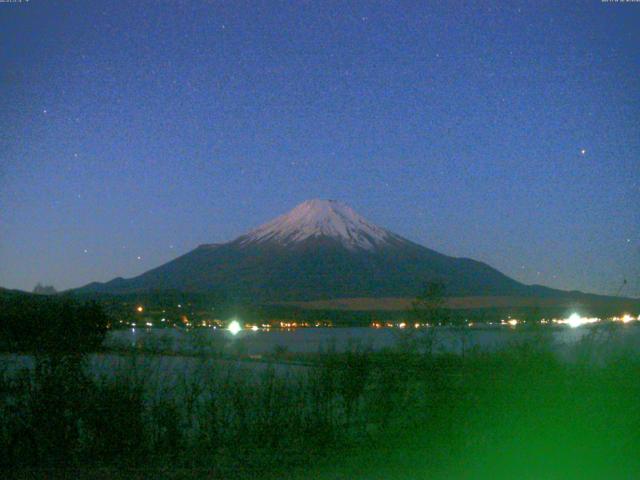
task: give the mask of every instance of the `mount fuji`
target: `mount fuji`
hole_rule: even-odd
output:
[[[360,297],[372,298],[393,297],[415,297],[429,280],[445,283],[447,295],[454,296],[553,296],[568,293],[540,286],[530,286],[519,283],[486,264],[470,259],[447,256],[412,242],[365,219],[348,206],[338,201],[314,199],[304,202],[289,212],[227,243],[203,245],[165,264],[130,279],[117,278],[105,283],[92,283],[75,291],[115,294],[171,290],[220,294],[233,298],[264,302],[321,300]]]

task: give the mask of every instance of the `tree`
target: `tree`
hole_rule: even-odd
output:
[[[431,281],[426,284],[422,293],[418,295],[412,303],[411,315],[415,323],[426,324],[431,326],[444,325],[451,322],[451,316],[450,311],[446,305],[446,300],[445,296],[446,288],[443,282]]]
[[[466,319],[457,315],[453,315],[451,311],[447,306],[445,294],[447,290],[443,282],[428,282],[422,294],[417,297],[412,304],[412,313],[417,323],[428,323],[431,327],[449,325],[449,331],[456,337],[460,347],[460,353],[464,356],[469,347],[472,338],[471,331],[468,327]],[[436,330],[431,328],[428,335],[422,335],[421,341],[423,350],[431,352],[434,346],[436,338]]]
[[[107,330],[109,320],[101,305],[95,302],[80,303],[70,298],[46,297],[31,295],[17,295],[0,300],[0,331],[11,349],[25,351],[38,355],[56,356],[65,355],[83,355],[95,350],[101,345]]]
[[[49,285],[44,285],[44,286],[40,283],[39,283],[33,288],[33,293],[37,294],[48,295],[54,295],[58,292],[57,291],[53,286]]]
[[[452,319],[449,309],[446,304],[446,300],[445,296],[446,288],[444,283],[436,281],[430,281],[425,286],[421,294],[416,297],[412,303],[409,315],[411,322],[405,330],[400,336],[399,340],[404,349],[408,351],[420,351],[425,354],[432,355],[438,339],[438,331],[435,327],[451,323]],[[420,330],[415,330],[412,328],[416,324],[420,325]]]
[[[64,298],[21,294],[0,297],[0,330],[10,349],[32,353],[35,358],[35,365],[24,407],[27,411],[25,431],[33,448],[31,453],[37,461],[58,464],[69,462],[78,451],[82,428],[81,424],[86,412],[92,405],[86,402],[92,392],[90,380],[85,371],[84,364],[87,354],[98,349],[104,338],[109,320],[100,305],[94,302],[80,303],[70,298]]]

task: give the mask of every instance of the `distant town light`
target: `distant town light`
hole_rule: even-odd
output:
[[[237,320],[232,320],[234,321],[231,321],[228,327],[228,331],[233,335],[235,336],[236,335],[242,330],[242,326],[240,324]]]
[[[625,324],[633,321],[636,320],[634,317],[629,314],[624,314],[620,317],[615,316],[610,319],[615,322],[620,322]],[[640,314],[637,319],[638,320],[640,320]]]
[[[255,325],[251,327],[251,330],[255,332],[259,330],[259,327]]]
[[[143,306],[137,306],[136,311],[140,313],[144,311],[144,310]]]

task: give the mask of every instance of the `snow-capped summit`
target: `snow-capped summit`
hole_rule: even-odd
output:
[[[349,249],[357,249],[372,250],[388,243],[396,235],[368,221],[347,205],[339,201],[331,200],[313,199],[302,203],[289,212],[251,231],[240,239],[240,245],[273,241],[286,245],[299,242],[316,237],[329,237],[340,242],[343,246]]]

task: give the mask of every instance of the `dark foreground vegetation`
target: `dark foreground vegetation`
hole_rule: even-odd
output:
[[[640,439],[640,363],[630,358],[617,358],[599,366],[587,361],[574,364],[561,363],[543,348],[522,344],[497,354],[473,353],[462,356],[424,356],[417,353],[395,352],[370,353],[361,351],[326,354],[304,372],[285,374],[269,369],[259,372],[219,366],[203,359],[201,368],[173,381],[171,389],[155,390],[132,360],[131,367],[97,379],[82,363],[67,359],[56,363],[38,359],[35,369],[3,374],[0,383],[0,467],[8,478],[44,478],[74,476],[84,478],[285,478],[464,478],[637,478],[640,468],[637,446]]]
[[[241,368],[202,356],[196,368],[180,373],[142,370],[134,353],[115,371],[100,373],[90,366],[88,352],[100,342],[106,320],[99,307],[68,302],[47,310],[21,310],[23,322],[33,322],[42,314],[65,317],[68,324],[53,329],[41,328],[37,342],[29,342],[21,329],[15,338],[33,361],[33,368],[9,369],[6,360],[0,373],[0,470],[3,478],[199,478],[528,479],[632,479],[640,476],[640,360],[629,354],[594,360],[589,336],[580,346],[576,361],[562,361],[553,354],[546,336],[496,352],[467,351],[464,355],[432,354],[428,346],[433,339],[407,333],[395,351],[371,352],[355,346],[350,352],[320,352],[309,366],[297,369],[269,367],[262,369]],[[173,377],[161,385],[151,380],[166,374]],[[4,334],[16,334],[7,326]]]

